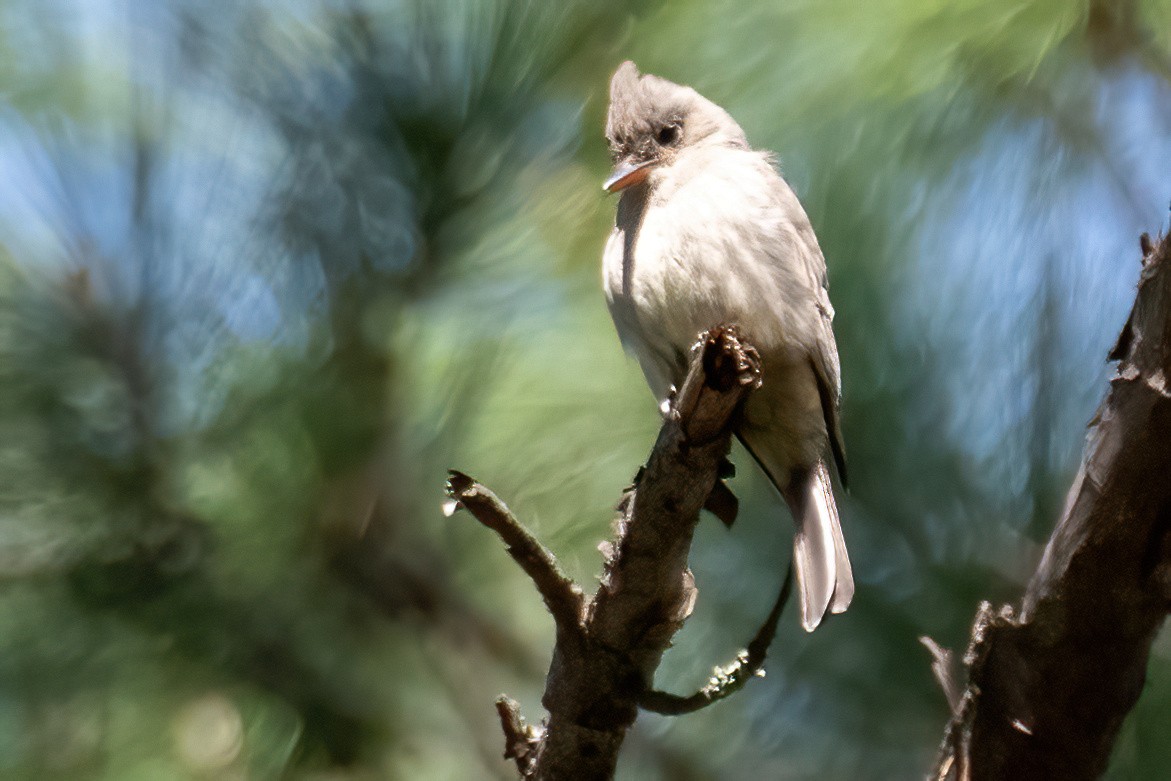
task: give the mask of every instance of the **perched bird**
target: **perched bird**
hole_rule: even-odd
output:
[[[795,521],[794,560],[805,630],[813,631],[826,614],[846,611],[855,589],[825,457],[831,451],[844,485],[845,468],[839,421],[840,373],[824,259],[809,219],[792,190],[774,168],[769,154],[751,149],[741,128],[726,111],[689,88],[640,71],[627,60],[612,77],[606,132],[615,166],[603,189],[621,193],[615,226],[604,251],[603,270],[606,298],[621,341],[638,359],[653,393],[663,400],[687,373],[689,349],[703,330],[733,322],[762,356],[763,384],[748,397],[736,434],[786,501]]]

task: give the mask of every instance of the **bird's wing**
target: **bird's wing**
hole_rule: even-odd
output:
[[[816,347],[810,356],[810,361],[817,379],[818,389],[831,449],[842,485],[847,486],[847,473],[845,452],[840,421],[840,365],[830,317],[826,315],[823,319],[823,336],[818,339]]]
[[[813,296],[810,304],[816,308],[815,340],[809,349],[809,361],[815,375],[828,436],[836,467],[843,486],[847,484],[846,460],[840,420],[841,379],[839,358],[832,325],[834,311],[828,295],[828,276],[825,260],[808,217],[788,184],[778,175],[778,197],[797,239],[799,262]]]

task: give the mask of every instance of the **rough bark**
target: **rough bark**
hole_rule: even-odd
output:
[[[1090,428],[1080,470],[1069,492],[1064,510],[1019,608],[980,606],[965,660],[968,679],[947,729],[933,779],[1092,779],[1104,773],[1122,721],[1137,700],[1144,684],[1150,646],[1171,605],[1171,394],[1171,242],[1166,237],[1156,244],[1143,236],[1143,268],[1133,309],[1110,358],[1120,363]]]
[[[449,482],[450,512],[461,506],[504,539],[512,555],[536,584],[556,622],[556,643],[542,702],[550,715],[542,726],[526,725],[515,702],[503,696],[496,704],[506,739],[506,752],[525,779],[611,779],[625,734],[636,718],[640,706],[672,713],[690,712],[728,695],[760,670],[782,606],[786,589],[750,647],[728,668],[717,669],[711,684],[688,698],[652,691],[653,675],[671,640],[691,611],[697,594],[687,561],[695,527],[705,504],[727,524],[735,517],[735,499],[721,482],[734,418],[745,397],[759,384],[760,366],[757,355],[729,325],[705,334],[694,352],[688,376],[672,403],[649,459],[619,504],[614,541],[603,545],[606,563],[598,590],[587,603],[578,588],[560,572],[551,553],[538,543],[488,490],[462,474],[453,473]]]

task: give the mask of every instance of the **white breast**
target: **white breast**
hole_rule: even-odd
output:
[[[771,352],[815,340],[817,281],[809,272],[811,260],[824,265],[808,222],[794,195],[761,154],[745,150],[720,148],[688,150],[672,165],[654,172],[640,221],[620,220],[604,256],[605,287],[620,337],[638,357],[655,392],[661,396],[667,383],[679,382],[677,356],[684,356],[700,332],[722,322],[736,322],[759,349]],[[628,248],[627,231],[637,231]]]

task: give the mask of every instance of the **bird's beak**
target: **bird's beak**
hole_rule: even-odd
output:
[[[615,167],[611,175],[603,184],[603,189],[608,192],[618,192],[630,186],[640,183],[645,180],[651,169],[658,161],[652,160],[641,162],[636,162],[630,159],[626,159],[619,162]]]

